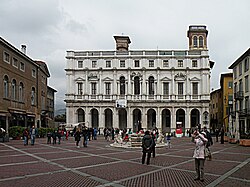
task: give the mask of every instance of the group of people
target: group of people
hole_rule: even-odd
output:
[[[98,130],[95,128],[89,128],[85,126],[80,127],[76,128],[75,132],[74,130],[74,135],[76,143],[77,148],[80,148],[81,144],[80,141],[81,143],[81,138],[83,138],[82,141],[82,145],[83,147],[87,147],[88,143],[89,140],[90,142],[92,138],[92,140],[97,140],[97,138]]]
[[[51,140],[53,145],[54,145],[58,143],[59,144],[61,144],[61,139],[63,139],[64,141],[64,139],[68,140],[69,135],[69,131],[67,131],[64,127],[63,129],[59,128],[58,129],[51,132],[48,132],[47,135],[47,144],[51,144]]]
[[[35,126],[32,126],[30,129],[26,128],[25,128],[23,132],[23,138],[25,147],[27,145],[28,145],[29,139],[30,137],[32,147],[35,143],[35,139],[38,133],[37,128],[36,130]]]

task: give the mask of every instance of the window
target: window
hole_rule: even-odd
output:
[[[245,109],[249,109],[249,97],[245,97]]]
[[[92,95],[96,95],[97,91],[96,93],[96,83],[91,83],[91,93]]]
[[[24,95],[24,86],[22,82],[21,82],[19,86],[19,101],[22,102],[24,101],[24,97],[23,99]]]
[[[92,68],[96,68],[97,66],[97,61],[92,61]]]
[[[18,67],[18,60],[15,58],[12,59],[12,64],[14,67]]]
[[[139,60],[135,60],[134,63],[135,67],[140,67],[140,61]]]
[[[35,100],[36,96],[35,89],[36,88],[32,87],[31,96],[31,104],[34,105],[35,105]]]
[[[105,88],[106,92],[105,93],[106,95],[110,95],[111,93],[111,83],[105,83]]]
[[[248,92],[249,90],[249,81],[248,76],[245,76],[245,92]]]
[[[244,62],[244,72],[248,71],[249,69],[249,62],[247,58],[246,58]]]
[[[198,41],[197,36],[194,36],[193,39],[193,47],[197,47],[198,45],[197,39]]]
[[[82,95],[83,93],[83,83],[77,83],[78,87],[78,95]]]
[[[169,95],[169,84],[170,83],[167,82],[163,83],[163,95]]]
[[[32,69],[32,77],[36,78],[36,70],[34,69]]]
[[[111,67],[111,61],[109,60],[107,61],[106,62],[106,67],[109,68]]]
[[[237,77],[237,66],[233,68],[233,71],[234,79],[238,78]]]
[[[242,75],[242,63],[239,63],[239,76]]]
[[[183,61],[182,60],[178,60],[178,67],[183,67]]]
[[[193,86],[192,87],[193,95],[198,95],[198,83],[194,83],[192,84]]]
[[[150,76],[149,79],[149,95],[154,95],[154,77]]]
[[[78,68],[83,68],[83,61],[78,61]]]
[[[120,67],[125,67],[125,60],[120,60]]]
[[[163,67],[169,67],[169,64],[168,60],[163,60]]]
[[[192,67],[198,67],[197,60],[192,60]]]
[[[199,47],[203,47],[204,43],[203,45],[204,41],[203,43],[203,37],[201,36],[199,36]]]
[[[178,95],[183,95],[183,83],[178,83]]]
[[[154,67],[154,60],[149,60],[149,67]]]
[[[17,90],[16,85],[16,81],[17,80],[13,79],[12,84],[11,95],[12,93],[11,98],[14,100],[16,100],[16,97],[17,92],[16,88]]]
[[[6,52],[4,52],[4,60],[5,62],[10,63],[10,55]]]
[[[139,95],[140,93],[140,80],[138,76],[137,75],[134,79],[134,93],[135,95]]]
[[[242,80],[239,80],[239,91],[243,91],[243,87]]]
[[[233,88],[233,83],[234,82],[230,81],[228,83],[228,88]]]
[[[120,95],[125,95],[125,77],[123,76],[121,77],[120,78]]]
[[[8,76],[5,76],[4,79],[4,98],[8,98],[9,92],[8,81],[9,83],[8,78]]]
[[[20,70],[25,71],[25,64],[22,62],[20,62]]]

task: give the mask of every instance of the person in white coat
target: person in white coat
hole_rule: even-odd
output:
[[[195,148],[193,158],[195,158],[195,168],[197,176],[194,180],[199,180],[203,182],[204,180],[204,173],[205,155],[205,150],[206,142],[208,141],[206,137],[205,138],[206,134],[205,132],[198,133],[200,132],[197,129],[192,135],[194,139],[193,139],[195,144]]]

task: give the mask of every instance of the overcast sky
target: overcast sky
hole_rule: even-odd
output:
[[[65,54],[67,50],[115,50],[115,44],[113,36],[122,34],[130,36],[131,42],[130,49],[151,49],[188,50],[188,39],[186,34],[189,25],[194,25],[199,24],[206,25],[208,30],[208,44],[210,60],[217,62],[212,70],[211,83],[211,89],[219,88],[220,73],[231,72],[228,68],[232,63],[250,47],[250,0],[29,0],[1,0],[0,9],[0,36],[16,47],[20,49],[21,44],[27,44],[27,55],[35,60],[41,60],[47,63],[51,76],[49,79],[49,85],[58,91],[56,94],[56,109],[60,108],[63,103],[66,89],[66,78],[64,69],[66,64]]]

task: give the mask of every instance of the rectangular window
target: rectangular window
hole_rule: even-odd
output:
[[[111,62],[112,61],[108,60],[106,62],[106,67],[109,68],[111,67]]]
[[[125,67],[125,60],[120,60],[120,67]]]
[[[92,68],[96,68],[97,66],[97,61],[92,61]]]
[[[193,95],[198,95],[198,83],[193,83],[193,89],[192,92],[193,90]]]
[[[34,69],[32,69],[32,77],[36,78],[36,70]]]
[[[238,78],[237,77],[237,67],[238,66],[234,67],[233,71],[234,79]]]
[[[163,60],[163,67],[169,67],[169,64],[168,60]]]
[[[178,95],[183,95],[184,91],[183,93],[183,83],[178,83]]]
[[[83,61],[78,61],[78,68],[83,68]]]
[[[18,68],[18,60],[15,58],[12,59],[12,64],[13,66]]]
[[[96,90],[96,83],[91,83],[91,93],[92,95],[96,95],[97,91]]]
[[[248,71],[249,69],[249,62],[247,58],[246,58],[244,62],[244,72]]]
[[[110,95],[111,93],[111,83],[105,83],[106,95]]]
[[[154,60],[149,60],[149,67],[154,67]]]
[[[78,95],[82,95],[83,93],[83,83],[78,83]]]
[[[248,76],[245,76],[245,92],[248,92],[249,90],[249,80]]]
[[[242,75],[242,63],[239,63],[239,76]]]
[[[233,83],[234,82],[230,81],[228,83],[228,88],[233,88]]]
[[[192,67],[198,67],[197,60],[192,60]]]
[[[134,63],[135,67],[140,67],[140,61],[139,60],[135,60]]]
[[[169,83],[163,83],[163,95],[169,95]]]
[[[25,64],[22,62],[20,62],[20,69],[21,71],[25,71]]]
[[[5,62],[10,63],[10,55],[6,52],[4,52],[4,60]]]
[[[178,67],[183,67],[183,60],[178,60]]]

